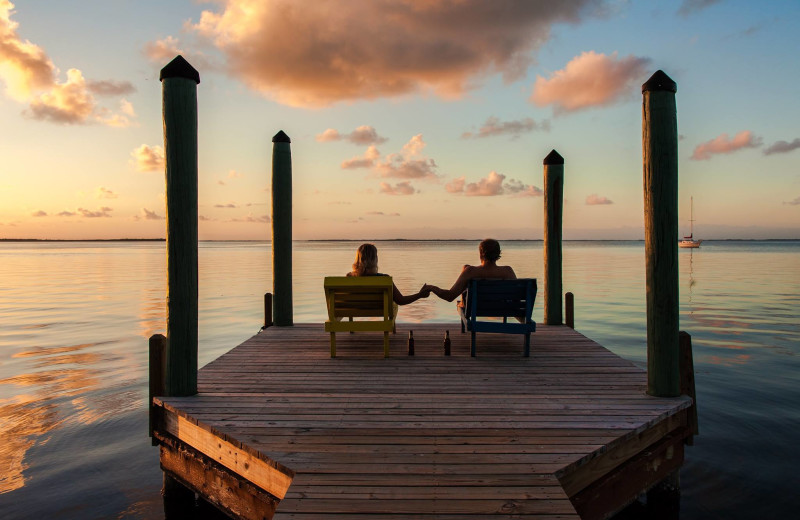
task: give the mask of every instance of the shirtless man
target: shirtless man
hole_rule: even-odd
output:
[[[493,239],[485,239],[479,245],[479,252],[481,263],[479,266],[464,265],[462,271],[452,287],[448,290],[442,289],[436,286],[426,286],[440,298],[450,302],[467,289],[470,280],[475,279],[516,279],[516,275],[510,266],[498,266],[496,263],[501,255],[501,250],[498,241]]]

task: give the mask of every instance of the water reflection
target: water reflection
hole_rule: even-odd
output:
[[[146,437],[146,395],[147,337],[165,329],[164,244],[0,244],[0,265],[5,270],[0,294],[0,439],[0,510],[5,518],[56,517],[117,518],[155,518],[163,515],[157,454]],[[683,502],[696,519],[711,510],[721,510],[720,517],[745,517],[754,512],[742,497],[760,496],[758,503],[784,504],[792,494],[790,470],[771,470],[799,457],[794,437],[800,416],[797,380],[800,338],[799,244],[706,244],[700,250],[680,255],[681,328],[692,333],[703,434],[688,459]],[[564,243],[564,290],[575,293],[576,329],[642,366],[646,350],[643,243]],[[200,249],[200,362],[201,366],[257,332],[263,322],[263,294],[272,288],[268,243],[202,243]],[[424,282],[450,287],[464,264],[478,263],[477,242],[377,242],[381,267],[404,293],[416,292]],[[321,322],[326,318],[322,281],[327,275],[342,275],[350,269],[358,242],[295,242],[294,289],[295,322]],[[519,277],[543,278],[542,242],[502,242],[504,264],[513,266]],[[400,322],[458,322],[454,304],[432,297],[400,308]],[[705,487],[704,467],[713,467],[718,489]],[[541,321],[541,300],[534,307],[534,318]],[[736,495],[724,491],[730,484]]]

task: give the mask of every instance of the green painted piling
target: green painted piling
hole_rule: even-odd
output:
[[[562,244],[564,159],[556,150],[552,150],[545,158],[543,162],[544,168],[544,276],[545,280],[544,289],[544,322],[548,325],[562,325]]]
[[[279,131],[273,138],[272,175],[272,225],[273,299],[273,325],[278,326],[293,326],[292,267],[292,172],[290,138],[283,131]]]
[[[166,202],[167,288],[167,318],[166,393],[171,397],[197,394],[198,338],[198,150],[197,85],[200,81],[199,74],[183,57],[178,56],[161,70],[165,159]]]
[[[647,325],[647,361],[648,377],[647,394],[660,397],[672,397],[680,395],[679,344],[679,331],[678,222],[678,142],[676,104],[677,84],[659,69],[643,86],[642,134],[645,234]]]

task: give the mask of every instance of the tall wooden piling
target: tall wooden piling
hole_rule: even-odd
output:
[[[197,85],[200,81],[199,74],[180,54],[161,70],[165,159],[166,198],[167,290],[167,342],[166,393],[171,396],[193,395],[197,393],[198,343],[198,154]]]
[[[678,141],[676,107],[676,83],[659,69],[643,86],[642,135],[645,232],[647,327],[647,359],[648,377],[647,394],[659,397],[672,397],[680,395],[679,344],[678,334],[679,330],[678,225]]]
[[[552,150],[544,159],[544,259],[544,322],[548,325],[562,325],[562,228],[563,206],[564,159],[556,150]]]
[[[293,326],[292,267],[292,174],[290,138],[283,131],[279,131],[273,138],[272,177],[272,245],[273,253],[272,257],[273,265],[273,322],[275,326]]]

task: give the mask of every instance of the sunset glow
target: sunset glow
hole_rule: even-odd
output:
[[[641,85],[659,68],[677,82],[681,232],[688,231],[689,199],[694,196],[694,234],[700,238],[800,238],[800,105],[796,101],[799,4],[788,0],[757,4],[743,1],[619,2],[592,0],[525,2],[470,0],[319,0],[308,4],[286,0],[144,1],[126,4],[0,1],[0,238],[85,239],[165,237],[164,158],[159,70],[180,53],[201,73],[198,87],[200,239],[261,240],[270,238],[271,136],[283,129],[292,139],[295,239],[372,238],[542,238],[542,159],[554,148],[565,158],[564,231],[565,239],[640,239],[644,236],[641,151]]]

